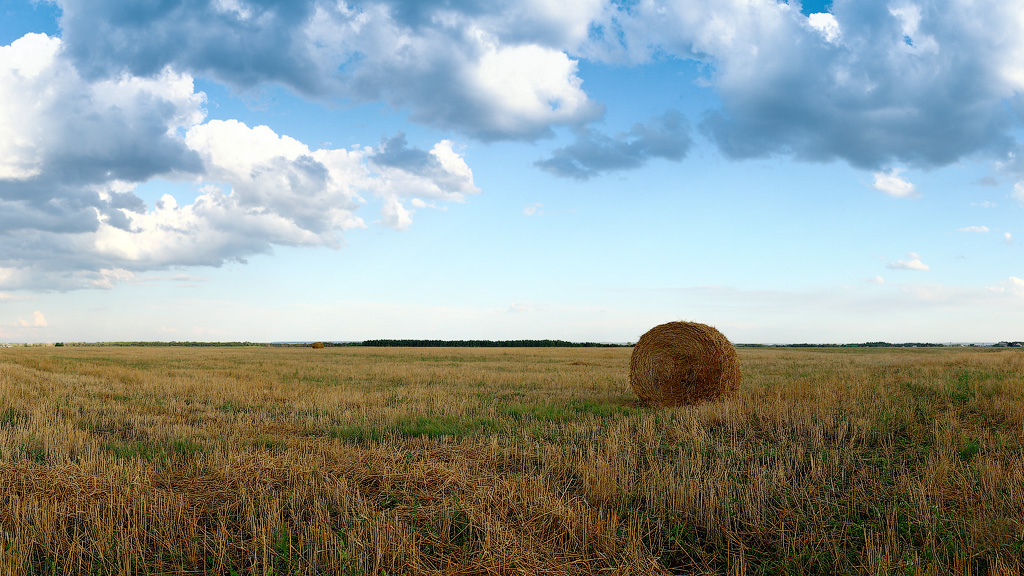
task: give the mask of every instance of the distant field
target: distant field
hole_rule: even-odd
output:
[[[737,396],[721,401],[672,410],[640,408],[626,386],[630,349],[325,348],[73,348],[0,349],[0,574],[660,574],[1016,574],[1024,570],[1024,349],[740,349],[744,382]]]

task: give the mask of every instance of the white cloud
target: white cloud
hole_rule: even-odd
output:
[[[1024,204],[1024,182],[1019,182],[1014,185],[1014,189],[1011,195],[1013,199],[1022,204]]]
[[[611,55],[618,51],[626,62],[647,62],[666,56],[708,63],[706,81],[723,103],[721,108],[711,111],[701,127],[725,154],[736,159],[784,154],[810,161],[844,160],[855,166],[874,171],[897,164],[918,168],[948,165],[976,152],[998,157],[1015,148],[1015,119],[1006,102],[1015,98],[1024,86],[1024,38],[1019,8],[995,1],[981,6],[956,0],[936,0],[920,7],[910,2],[835,2],[828,15],[803,16],[798,3],[758,0],[709,2],[701,0],[640,0],[610,14],[597,41]]]
[[[450,140],[441,140],[431,148],[430,154],[440,165],[443,170],[439,172],[440,176],[431,189],[437,192],[429,196],[452,200],[461,200],[465,194],[475,194],[481,191],[475,186],[472,172],[460,154],[454,151],[453,144]]]
[[[913,184],[899,177],[899,175],[903,170],[899,168],[895,168],[887,173],[878,172],[874,173],[874,183],[872,187],[877,190],[891,196],[901,198],[915,197],[919,195],[918,192]]]
[[[841,39],[841,30],[837,20],[831,13],[813,13],[808,16],[808,24],[819,33],[828,42],[835,44]]]
[[[376,175],[362,186],[382,198],[426,198],[445,201],[462,202],[467,195],[476,194],[481,191],[474,184],[472,172],[462,157],[454,150],[452,141],[443,140],[434,145],[429,152],[408,148],[403,134],[384,142],[375,150],[367,150],[369,166]]]
[[[39,328],[48,326],[47,320],[41,311],[35,311],[31,320],[27,320],[23,318],[19,318],[17,322],[11,325],[22,328]]]
[[[908,255],[908,260],[899,260],[887,264],[887,268],[897,270],[927,271],[931,268],[921,261],[920,257],[917,253],[910,252]]]
[[[180,263],[215,265],[222,261],[266,250],[270,244],[341,246],[343,231],[367,226],[355,212],[366,201],[362,196],[368,193],[381,201],[381,224],[403,231],[411,225],[413,212],[402,203],[408,197],[413,206],[426,206],[422,196],[438,201],[462,201],[466,194],[477,193],[470,168],[447,140],[439,142],[428,152],[403,147],[403,153],[428,160],[426,165],[385,164],[374,161],[383,149],[322,149],[314,151],[295,139],[277,134],[267,126],[249,127],[239,121],[213,121],[190,128],[184,138],[190,149],[197,152],[207,169],[203,179],[217,183],[204,186],[198,198],[190,205],[179,207],[173,197],[165,196],[153,212],[126,215],[133,224],[129,231],[102,225],[96,246],[105,254],[128,261],[164,266]]]
[[[412,223],[411,217],[413,212],[407,209],[399,199],[393,197],[386,200],[381,210],[382,224],[398,230],[406,230]]]
[[[1005,294],[1017,297],[1024,298],[1024,279],[1012,276],[998,285],[989,287],[989,291],[999,294]]]
[[[159,173],[200,168],[198,162],[176,135],[176,131],[193,125],[202,120],[204,95],[194,92],[192,77],[163,70],[146,79],[123,75],[92,82],[85,80],[64,57],[62,40],[41,34],[29,34],[0,49],[0,126],[0,180],[33,192],[31,199],[20,203],[26,212],[50,200],[68,186],[109,183],[117,180],[138,181]]]
[[[883,284],[885,283],[885,279],[881,276],[880,275],[876,275],[875,277],[865,279],[866,282],[872,284]]]
[[[1010,232],[1006,232],[1004,235],[1004,240],[1006,244],[1012,244],[1013,240],[1013,236]]]
[[[494,25],[496,29],[504,29],[500,36],[509,37],[527,34],[536,38],[540,43],[561,46],[574,51],[589,38],[592,23],[601,19],[608,7],[606,0],[569,0],[558,2],[547,0],[525,0],[523,1],[506,3],[504,7],[508,12],[497,19]]]
[[[127,269],[102,269],[88,281],[93,288],[109,289],[119,283],[135,281],[136,277],[134,273]]]
[[[543,208],[544,204],[540,203],[535,203],[525,207],[523,210],[523,215],[528,216],[539,216],[544,214]]]
[[[543,126],[554,124],[571,124],[595,118],[601,110],[589,100],[581,88],[582,81],[577,77],[577,63],[561,51],[534,45],[526,45],[505,47],[481,37],[482,57],[469,72],[473,97],[495,109],[490,119],[491,129],[501,134],[513,134],[520,130],[520,125]]]
[[[551,135],[551,125],[577,125],[598,118],[604,109],[589,99],[581,86],[577,60],[569,57],[563,47],[548,46],[534,35],[544,35],[543,27],[534,30],[522,29],[505,38],[506,28],[519,26],[488,10],[476,10],[473,15],[450,9],[438,11],[425,5],[413,22],[401,21],[404,15],[381,5],[364,5],[357,11],[319,9],[306,32],[318,49],[319,61],[330,63],[322,73],[336,83],[335,92],[364,101],[385,100],[397,107],[409,109],[413,121],[445,128],[453,128],[485,140],[516,139],[530,140]],[[553,14],[559,34],[551,40],[573,41],[564,34],[564,15]],[[587,27],[587,19],[572,25]],[[543,17],[542,13],[534,12],[530,18]],[[525,11],[511,10],[522,17]],[[331,72],[342,68],[340,76]]]
[[[991,230],[986,226],[968,226],[966,227],[959,228],[955,230],[959,232],[978,233],[987,233]]]
[[[30,299],[29,297],[0,292],[0,302],[8,302],[24,300]],[[0,274],[2,274],[2,269],[0,269]]]
[[[971,203],[971,206],[979,207],[984,208],[992,208],[996,207],[996,204],[988,200],[976,203]]]
[[[815,161],[842,159],[872,172],[897,163],[917,168],[946,165],[976,153],[1004,155],[1015,147],[1013,111],[1006,104],[1024,91],[1024,22],[1014,2],[969,3],[957,0],[836,2],[828,13],[802,14],[799,4],[767,0],[697,0],[453,2],[279,0],[262,2],[219,0],[191,4],[189,10],[164,10],[158,5],[140,5],[125,13],[122,0],[63,0],[62,28],[72,60],[91,75],[116,76],[126,70],[138,76],[150,76],[169,66],[182,72],[214,78],[244,89],[283,84],[303,95],[324,100],[383,101],[420,122],[486,139],[535,139],[551,135],[553,126],[578,127],[599,117],[603,109],[585,93],[577,62],[644,64],[656,59],[694,60],[706,66],[705,84],[714,88],[722,104],[701,127],[727,155],[738,158],[784,154]]]
[[[376,1],[325,2],[320,0],[267,1],[217,0],[170,12],[147,4],[125,14],[121,0],[64,0],[61,24],[72,60],[91,75],[116,76],[124,71],[147,77],[169,66],[183,72],[215,78],[244,89],[281,83],[306,96],[325,100],[384,101],[417,121],[485,139],[534,139],[552,135],[552,126],[578,127],[601,116],[603,108],[587,96],[578,70],[580,61],[643,64],[662,57],[706,63],[706,84],[714,88],[723,104],[701,127],[732,158],[784,153],[815,161],[839,158],[872,171],[898,163],[914,167],[945,165],[977,152],[1003,155],[1014,147],[1012,111],[1004,104],[1024,90],[1022,19],[1014,4],[994,2],[979,6],[954,0],[937,0],[931,4],[873,1],[836,3],[828,13],[801,14],[799,4],[771,0],[644,0],[622,3],[597,0],[508,2],[504,3]]]
[[[338,245],[340,232],[365,225],[353,212],[362,200],[357,191],[370,183],[368,170],[364,164],[365,151],[355,151],[322,149],[314,152],[305,145],[287,136],[280,136],[266,126],[249,127],[239,121],[213,121],[190,128],[185,138],[187,145],[198,153],[206,167],[205,180],[228,184],[232,190],[228,196],[210,195],[226,210],[236,211],[253,226],[263,229],[263,237],[280,244],[317,244]]]
[[[472,172],[460,154],[455,151],[450,140],[441,140],[428,152],[408,147],[404,133],[383,142],[374,150],[367,149],[367,165],[374,173],[362,186],[382,200],[381,223],[402,231],[411,225],[413,211],[406,208],[404,204],[406,198],[414,208],[429,208],[439,209],[436,203],[428,203],[422,199],[427,198],[436,201],[462,202],[467,195],[481,192],[474,184]]]
[[[397,108],[407,110],[414,120],[486,139],[533,139],[550,135],[552,125],[577,125],[597,118],[603,111],[581,88],[577,60],[568,54],[587,41],[593,23],[611,10],[603,0],[545,1],[481,4],[442,4],[430,2],[324,2],[317,0],[297,0],[255,3],[229,0],[198,4],[187,10],[166,11],[141,7],[126,18],[121,2],[110,0],[65,0],[62,25],[74,61],[96,73],[115,75],[126,69],[139,76],[169,66],[245,88],[281,83],[304,95],[325,100],[385,101]]]
[[[356,212],[362,205],[380,202],[382,223],[401,230],[411,225],[413,212],[402,204],[436,208],[440,202],[462,202],[467,195],[479,193],[470,168],[450,140],[440,140],[427,152],[406,144],[402,135],[400,154],[415,161],[381,161],[385,148],[315,149],[265,126],[250,127],[234,119],[204,122],[203,94],[194,92],[192,78],[165,70],[147,79],[124,75],[112,79],[86,80],[66,61],[61,40],[32,34],[0,50],[0,214],[0,288],[40,288],[44,289],[109,288],[119,283],[139,281],[138,273],[184,265],[219,265],[270,250],[273,245],[318,245],[341,247],[345,231],[367,226]],[[199,192],[191,203],[182,203],[172,194],[166,194],[152,207],[135,195],[135,186],[156,176]]]
[[[899,22],[903,37],[902,45],[914,50],[933,53],[938,51],[939,46],[934,37],[920,32],[920,26],[922,19],[920,7],[912,4],[906,4],[889,8],[889,12]]]

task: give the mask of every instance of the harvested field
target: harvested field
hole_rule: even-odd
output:
[[[670,409],[642,408],[628,386],[630,349],[198,348],[65,347],[0,349],[0,574],[788,574],[1016,574],[1024,570],[1024,352],[1004,349],[739,349],[744,381],[736,394],[721,400]]]

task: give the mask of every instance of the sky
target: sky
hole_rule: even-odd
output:
[[[680,319],[711,324],[736,343],[983,342],[1024,339],[1024,5],[996,0],[844,0],[808,2],[765,0],[526,0],[515,2],[452,0],[151,0],[0,0],[0,342],[209,341],[356,341],[375,338],[512,339],[630,342],[657,324]]]

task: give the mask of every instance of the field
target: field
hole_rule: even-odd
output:
[[[1017,574],[1024,570],[1024,351],[1001,349],[740,349],[744,384],[732,398],[691,407],[657,410],[639,406],[626,385],[630,349],[145,348],[73,347],[0,349],[0,574],[391,574]]]

